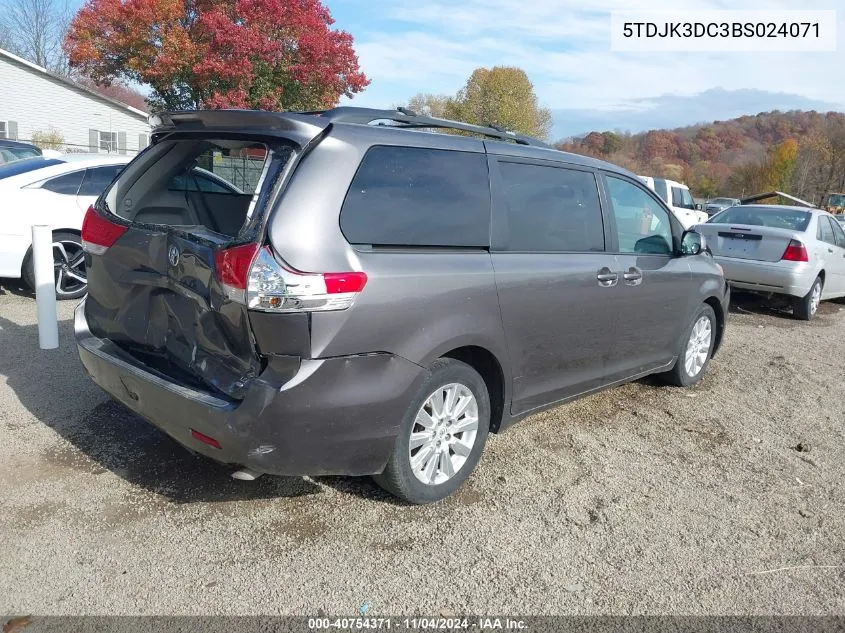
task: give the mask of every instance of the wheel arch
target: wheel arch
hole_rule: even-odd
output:
[[[32,244],[31,241],[25,252],[20,265],[20,278],[25,281],[27,280],[26,268],[29,266],[32,254]],[[50,233],[54,234],[60,232],[72,234],[81,238],[81,231],[76,228],[53,228]]]
[[[24,267],[27,266],[32,252],[32,244],[30,243],[24,254],[24,255],[21,261],[21,279],[24,275]],[[50,231],[53,233],[63,232],[73,234],[81,238],[81,231],[76,228],[54,228]]]
[[[449,358],[461,361],[469,365],[479,373],[483,379],[487,388],[490,399],[491,407],[490,431],[496,433],[501,428],[504,415],[507,393],[504,370],[498,358],[487,348],[476,345],[466,345],[449,350],[442,354],[440,358]]]
[[[718,298],[714,296],[710,296],[703,302],[712,308],[716,316],[716,327],[717,325],[716,339],[711,356],[714,356],[719,349],[721,345],[726,324],[726,315],[722,305]]]

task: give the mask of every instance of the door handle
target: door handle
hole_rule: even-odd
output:
[[[828,252],[831,253],[833,253],[834,252],[832,248],[828,248]]]
[[[607,267],[604,267],[598,271],[596,277],[600,286],[605,287],[610,287],[615,286],[618,280],[618,274],[613,272]]]
[[[623,274],[626,285],[632,286],[636,286],[642,283],[642,271],[635,267],[630,267],[628,271]]]

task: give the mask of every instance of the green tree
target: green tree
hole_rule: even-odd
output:
[[[622,149],[624,143],[622,137],[615,133],[610,131],[606,131],[601,133],[603,140],[602,154],[607,155],[613,154]]]
[[[491,69],[479,68],[474,71],[465,85],[454,98],[446,99],[444,113],[447,117],[478,125],[495,125],[517,132],[546,139],[551,131],[552,119],[550,110],[540,107],[532,84],[522,69],[511,67],[495,67]]]
[[[698,196],[709,199],[715,197],[718,193],[718,189],[714,180],[705,174],[701,174],[697,180],[694,187],[694,191]]]

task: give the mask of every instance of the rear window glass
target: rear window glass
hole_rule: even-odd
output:
[[[486,158],[484,154],[420,148],[375,146],[367,152],[352,182],[342,208],[340,218],[341,228],[347,240],[355,244],[403,246],[487,247],[489,243],[490,199]]]
[[[39,157],[35,157],[15,161],[0,167],[0,179],[18,175],[46,167],[62,164],[64,161],[57,159],[47,159]]]
[[[654,190],[663,201],[668,203],[669,201],[667,184],[664,179],[654,179]]]
[[[261,188],[267,162],[277,155],[282,164],[290,157],[290,150],[283,147],[272,153],[267,145],[246,140],[200,139],[175,139],[161,141],[147,150],[139,160],[129,165],[108,192],[105,201],[109,209],[117,215],[137,223],[186,227],[200,227],[221,235],[235,237],[251,216],[254,196]]]
[[[797,231],[805,231],[810,221],[811,214],[804,211],[786,208],[768,207],[739,206],[727,209],[718,216],[719,223],[748,225],[787,229]]]

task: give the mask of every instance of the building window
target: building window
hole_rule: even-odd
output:
[[[7,127],[7,125],[5,121],[0,121],[0,139],[4,139],[8,138]]]
[[[118,148],[118,137],[117,132],[111,132],[99,131],[99,150],[107,152],[116,152]]]

